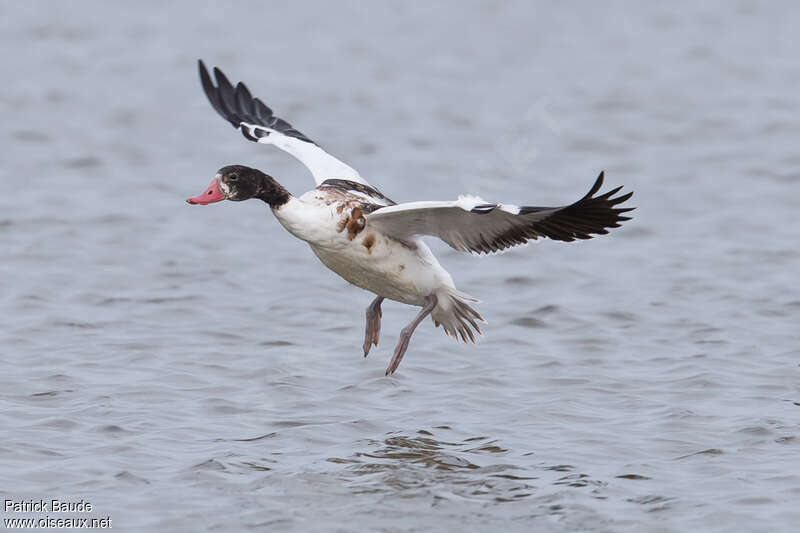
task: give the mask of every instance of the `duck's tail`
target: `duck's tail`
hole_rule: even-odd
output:
[[[485,319],[468,304],[480,302],[476,298],[452,288],[444,288],[437,292],[438,302],[431,315],[436,326],[442,326],[446,334],[457,339],[460,337],[465,343],[476,342],[475,332],[482,337],[482,332],[477,322],[487,323]]]

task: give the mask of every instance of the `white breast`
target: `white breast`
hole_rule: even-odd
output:
[[[441,287],[454,287],[451,276],[442,268],[425,243],[418,238],[404,244],[370,229],[369,224],[356,232],[348,230],[342,223],[348,213],[337,212],[338,205],[334,202],[329,204],[313,190],[298,199],[293,197],[288,203],[273,211],[280,222],[288,231],[297,237],[308,242],[317,257],[329,268],[354,285],[390,299],[413,305],[423,305],[425,297]]]
[[[313,190],[299,198],[291,197],[289,201],[273,211],[279,222],[293,235],[310,243],[332,241],[336,236],[335,210],[330,206],[316,200],[313,195],[309,196]]]

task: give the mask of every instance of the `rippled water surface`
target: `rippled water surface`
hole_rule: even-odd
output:
[[[4,75],[0,92],[0,139],[0,493],[4,499],[83,499],[121,530],[468,531],[793,531],[800,519],[800,375],[798,209],[800,198],[800,75],[797,4],[742,2],[651,4],[479,2],[423,7],[400,4],[235,4],[222,9],[185,2],[136,8],[100,3],[4,3],[0,8]],[[257,202],[191,207],[183,199],[203,191],[218,167],[236,162],[263,168],[297,194],[313,186],[304,168],[285,154],[247,142],[209,108],[194,71],[198,56],[247,82],[255,94],[397,201],[448,199],[465,192],[504,202],[555,205],[580,198],[603,168],[609,185],[634,190],[635,219],[601,239],[571,244],[540,242],[499,256],[476,258],[431,243],[460,288],[480,298],[488,332],[477,346],[457,344],[425,321],[396,376],[382,377],[398,334],[417,309],[387,301],[381,343],[366,360],[361,356],[364,310],[372,297],[330,273]],[[3,512],[3,519],[39,514]]]

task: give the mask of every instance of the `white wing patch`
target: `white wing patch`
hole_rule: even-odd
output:
[[[369,185],[366,181],[351,167],[326,152],[316,144],[288,136],[274,129],[241,121],[240,125],[245,136],[249,139],[253,138],[260,144],[273,145],[293,156],[308,168],[314,178],[317,185],[328,179],[343,179]]]
[[[520,207],[512,204],[502,204],[490,203],[478,196],[466,195],[460,195],[455,203],[459,207],[467,211],[471,211],[477,207],[479,211],[483,205],[483,209],[500,209],[508,213],[516,215],[520,213]]]

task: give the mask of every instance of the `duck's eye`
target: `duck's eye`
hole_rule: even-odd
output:
[[[236,174],[232,174],[229,176],[229,180],[232,181],[238,181],[238,177],[240,177]]]

